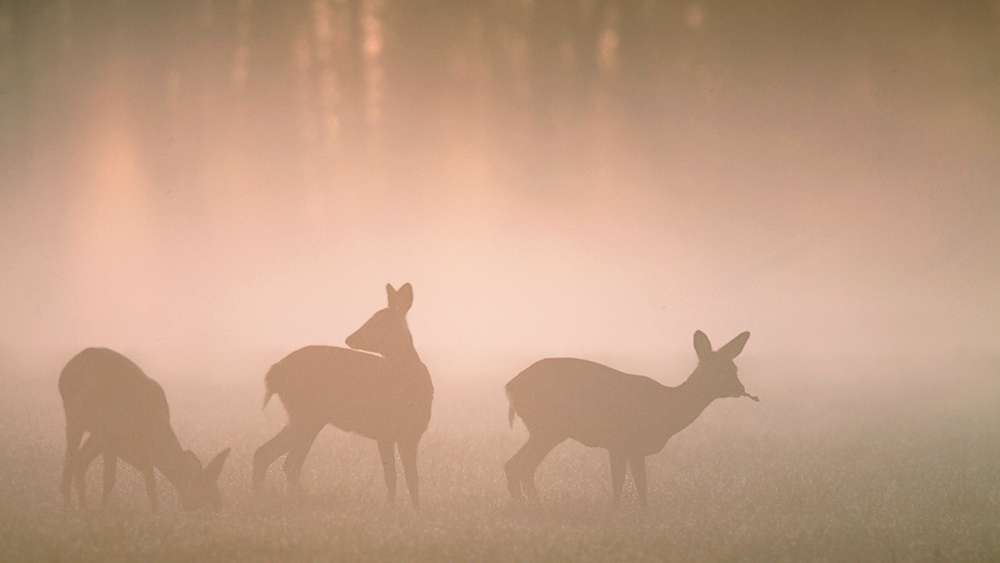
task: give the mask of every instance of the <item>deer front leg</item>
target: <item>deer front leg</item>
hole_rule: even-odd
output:
[[[90,434],[84,442],[79,451],[76,453],[74,461],[74,477],[81,509],[86,511],[86,472],[93,460],[100,454],[101,448],[100,440],[97,439],[94,434]]]
[[[143,464],[139,469],[143,477],[147,494],[151,504],[151,508],[153,512],[158,512],[158,504],[156,488],[156,482],[152,464]]]
[[[636,453],[629,458],[628,465],[630,466],[633,480],[635,485],[640,505],[643,509],[647,508],[647,485],[645,459],[644,455]]]
[[[80,426],[76,424],[68,423],[66,431],[67,439],[66,455],[64,463],[61,486],[61,492],[67,505],[71,505],[74,463],[79,450],[84,431]]]
[[[406,482],[411,498],[411,503],[415,511],[419,512],[420,507],[419,503],[418,484],[417,461],[417,449],[419,437],[416,439],[408,439],[398,442],[400,457],[404,472]]]
[[[394,505],[397,484],[396,464],[395,455],[395,443],[390,441],[378,441],[378,448],[384,471],[384,476],[387,488],[387,505]]]
[[[114,487],[116,476],[116,470],[118,457],[112,446],[105,446],[103,453],[103,485],[101,506],[102,510],[106,507],[108,499]]]
[[[616,450],[609,450],[611,467],[612,487],[613,491],[612,506],[616,508],[619,504],[624,483],[627,458],[626,453]]]

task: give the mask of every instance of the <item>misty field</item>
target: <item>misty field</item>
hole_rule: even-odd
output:
[[[285,424],[285,414],[277,400],[261,411],[263,368],[228,386],[177,383],[151,372],[164,385],[179,440],[203,459],[225,447],[234,448],[219,481],[225,504],[220,514],[183,513],[172,486],[159,476],[161,511],[151,512],[139,473],[122,465],[110,508],[98,511],[101,459],[89,471],[90,512],[64,506],[58,489],[65,445],[64,421],[54,373],[26,373],[9,368],[0,381],[0,561],[291,560],[424,561],[984,561],[1000,559],[1000,360],[923,362],[904,367],[890,361],[821,362],[756,362],[751,358],[741,364],[741,379],[762,401],[719,400],[648,462],[650,508],[640,511],[629,481],[624,506],[610,511],[610,471],[606,452],[567,442],[554,450],[538,470],[539,506],[512,508],[501,467],[528,435],[520,421],[508,428],[502,384],[515,373],[438,373],[429,361],[437,389],[431,426],[420,444],[419,463],[423,512],[413,514],[402,482],[396,507],[384,507],[385,490],[375,442],[327,426],[308,455],[299,490],[288,492],[279,463],[273,464],[261,495],[251,491],[252,452]],[[681,373],[650,374],[669,386],[681,382]]]

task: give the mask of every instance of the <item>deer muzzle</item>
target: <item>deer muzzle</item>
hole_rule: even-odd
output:
[[[744,391],[741,396],[742,397],[747,397],[751,399],[756,402],[760,402],[759,398],[748,393]]]

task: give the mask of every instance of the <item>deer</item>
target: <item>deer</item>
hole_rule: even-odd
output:
[[[683,383],[676,387],[667,387],[648,377],[624,373],[598,363],[576,358],[547,358],[532,364],[504,386],[509,400],[508,422],[512,428],[515,417],[519,415],[529,432],[529,439],[504,466],[508,489],[515,503],[522,504],[525,494],[537,503],[538,496],[534,481],[534,473],[547,454],[557,445],[571,438],[589,447],[597,447],[609,450],[612,481],[612,507],[618,507],[628,465],[641,508],[647,508],[647,488],[645,458],[662,450],[668,439],[691,424],[715,399],[747,397],[759,403],[759,398],[749,394],[738,378],[734,359],[742,351],[750,333],[744,332],[714,352],[707,336],[701,330],[694,332],[694,346],[698,359],[697,367]]]
[[[282,455],[286,455],[283,467],[288,482],[293,489],[297,486],[305,459],[319,431],[328,424],[376,441],[383,468],[387,492],[386,505],[394,505],[396,490],[396,449],[399,454],[413,510],[419,512],[417,457],[418,444],[429,424],[434,389],[429,372],[418,356],[405,318],[413,302],[413,287],[407,282],[397,290],[386,284],[388,307],[378,311],[345,341],[349,348],[316,345],[305,347],[293,352],[272,366],[265,376],[265,409],[272,395],[278,395],[288,415],[288,423],[277,435],[257,449],[254,455],[253,484],[257,491],[261,490],[269,466]]]
[[[67,505],[72,505],[72,487],[74,479],[81,509],[87,510],[85,473],[97,455],[103,454],[103,486],[101,508],[105,507],[115,484],[118,458],[135,467],[143,476],[148,497],[154,511],[158,510],[155,469],[159,470],[176,489],[182,506],[186,510],[218,511],[222,504],[217,481],[231,448],[218,453],[204,468],[193,451],[183,449],[170,423],[169,407],[162,387],[125,356],[106,348],[87,348],[72,358],[62,370],[58,384],[65,412],[67,444],[61,491]],[[88,437],[81,445],[85,433]]]

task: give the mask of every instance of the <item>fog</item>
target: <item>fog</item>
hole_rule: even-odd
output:
[[[1000,204],[1000,2],[990,1],[686,2],[611,0],[197,0],[143,3],[102,0],[0,0],[0,449],[0,559],[427,560],[721,560],[996,559],[999,512]],[[762,400],[718,399],[649,462],[649,509],[636,511],[634,480],[626,484],[626,508],[609,514],[608,454],[569,440],[555,449],[537,472],[541,501],[533,512],[510,511],[503,465],[527,440],[523,419],[508,425],[503,385],[538,358],[580,357],[678,386],[696,365],[694,331],[705,331],[716,349],[745,331],[752,333],[736,363],[746,391]],[[310,344],[338,345],[387,304],[386,284],[413,284],[408,328],[435,387],[430,425],[419,447],[423,513],[387,508],[375,442],[328,427],[306,458],[301,488],[288,492],[278,463],[255,496],[250,477],[254,451],[282,429],[287,415],[275,400],[261,413],[265,372],[290,352]],[[55,382],[69,359],[86,347],[114,348],[162,383],[179,442],[204,461],[232,447],[218,482],[224,509],[218,517],[184,516],[172,486],[161,485],[164,510],[150,513],[139,473],[122,469],[113,507],[93,518],[69,516],[58,491],[66,423]]]
[[[0,343],[5,356],[19,358],[98,345],[155,356],[166,372],[197,369],[183,356],[217,356],[216,369],[250,349],[289,350],[308,343],[339,344],[381,304],[384,283],[414,283],[416,298],[410,321],[419,349],[440,360],[470,364],[500,354],[664,357],[688,352],[695,328],[724,339],[750,329],[754,354],[889,355],[979,354],[1000,352],[1000,132],[996,3],[851,3],[823,8],[781,3],[722,4],[449,2],[418,9],[387,2],[196,2],[160,8],[55,1],[5,5],[0,12],[0,114],[3,124],[0,205]]]

